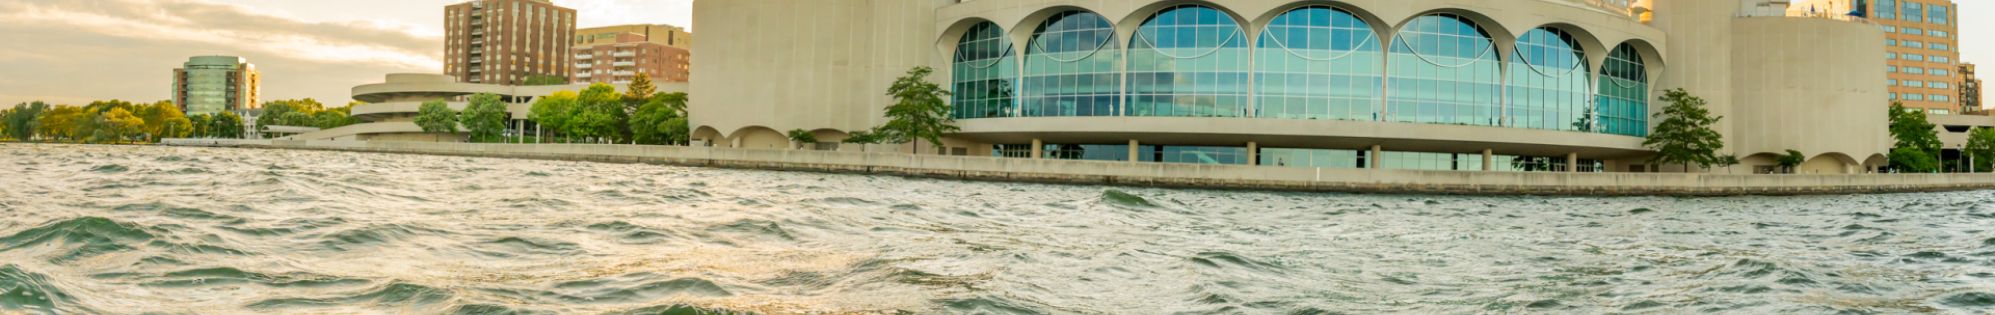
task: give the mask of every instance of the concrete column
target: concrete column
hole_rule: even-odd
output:
[[[1128,161],[1133,163],[1136,162],[1140,162],[1141,160],[1139,155],[1141,151],[1140,148],[1140,142],[1134,139],[1130,139],[1128,143]]]
[[[1030,150],[1031,154],[1031,159],[1043,159],[1043,140],[1034,138],[1031,142],[1031,146]]]
[[[1368,166],[1372,169],[1382,169],[1381,157],[1382,153],[1382,145],[1375,145],[1370,148],[1370,152],[1368,155]]]
[[[1566,164],[1568,168],[1567,172],[1578,172],[1578,168],[1579,158],[1577,153],[1569,153],[1566,158],[1567,162]]]
[[[1253,142],[1251,141],[1247,143],[1247,165],[1260,165],[1259,161],[1258,142]]]
[[[1486,149],[1482,151],[1482,170],[1486,172],[1489,171],[1493,171],[1494,164],[1493,157],[1493,149]]]

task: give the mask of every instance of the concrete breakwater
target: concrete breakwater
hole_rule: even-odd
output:
[[[1191,188],[1376,193],[1502,195],[1572,195],[1605,196],[1652,195],[1679,196],[1792,195],[1895,193],[1995,189],[1995,174],[1739,175],[1735,174],[1474,172],[1309,168],[1084,161],[909,154],[905,153],[754,149],[594,144],[492,144],[397,142],[251,140],[168,139],[164,145],[344,151],[505,158],[659,164],[689,166],[869,174],[973,180]]]

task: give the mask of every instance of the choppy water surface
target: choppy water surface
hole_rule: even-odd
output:
[[[0,313],[589,313],[1290,313],[1979,313],[1995,311],[1995,192],[1816,197],[1670,198],[1435,197],[1179,190],[968,182],[890,177],[359,153],[144,147],[0,145]]]

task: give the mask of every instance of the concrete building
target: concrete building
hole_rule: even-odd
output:
[[[575,11],[555,5],[547,0],[475,0],[445,7],[446,40],[444,58],[445,64],[444,73],[461,82],[518,85],[536,77],[566,80],[571,74],[570,48],[575,31]]]
[[[413,122],[422,103],[435,100],[443,100],[454,110],[462,111],[468,104],[468,98],[474,94],[487,93],[499,95],[508,107],[507,137],[524,141],[526,136],[540,133],[537,125],[528,120],[531,105],[536,99],[561,91],[580,91],[588,88],[587,84],[531,86],[516,86],[459,82],[449,75],[427,74],[389,74],[382,83],[361,85],[353,88],[352,99],[367,103],[353,106],[350,115],[362,123],[332,129],[303,132],[282,139],[289,140],[411,141],[438,142],[463,142],[462,135],[425,133]],[[685,83],[661,83],[655,86],[659,92],[686,92]],[[626,86],[614,85],[620,93]]]
[[[816,1],[738,0],[694,3],[703,36],[730,39],[696,46],[691,86],[693,139],[729,146],[778,149],[788,144],[781,130],[808,129],[826,142],[881,125],[888,84],[913,66],[938,69],[931,79],[955,92],[951,101],[960,131],[946,137],[943,149],[921,144],[922,152],[1031,158],[1254,165],[1270,167],[1448,170],[1641,172],[1681,170],[1643,162],[1655,153],[1642,145],[1663,105],[1655,99],[1665,90],[1681,88],[1708,101],[1728,144],[1722,151],[1743,158],[1749,171],[1792,148],[1809,154],[1801,173],[1857,173],[1882,167],[1889,144],[1882,105],[1887,103],[1884,28],[1860,18],[1754,14],[1751,1],[1516,0],[1498,4],[1475,0],[1220,0]]]
[[[1976,65],[1964,63],[1960,65],[1958,72],[1961,79],[1959,86],[1960,95],[1959,99],[1962,105],[1962,110],[1969,112],[1981,112],[1986,110],[1982,92],[1982,82],[1976,75]]]
[[[1961,81],[1953,74],[1959,61],[1957,12],[1952,0],[1870,0],[1870,18],[1887,34],[1885,38],[1888,80],[1892,100],[1901,102],[1909,108],[1923,109],[1934,114],[1949,114],[1963,110],[1955,85]]]
[[[260,108],[260,75],[255,66],[243,58],[231,56],[198,56],[190,58],[182,67],[173,70],[173,89],[172,100],[186,115],[210,114]]]
[[[614,83],[627,84],[640,72],[655,82],[685,82],[689,80],[690,62],[690,34],[677,27],[646,25],[631,25],[579,30],[576,38],[572,58],[575,62],[571,83]]]

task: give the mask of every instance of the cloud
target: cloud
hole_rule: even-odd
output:
[[[233,55],[248,58],[264,73],[264,100],[313,97],[332,103],[346,100],[352,86],[381,80],[383,74],[397,72],[440,72],[441,38],[383,27],[380,23],[306,23],[240,7],[193,0],[0,0],[0,42],[12,43],[0,49],[0,106],[37,99],[74,103],[103,97],[147,101],[169,99],[172,69],[195,55]]]

